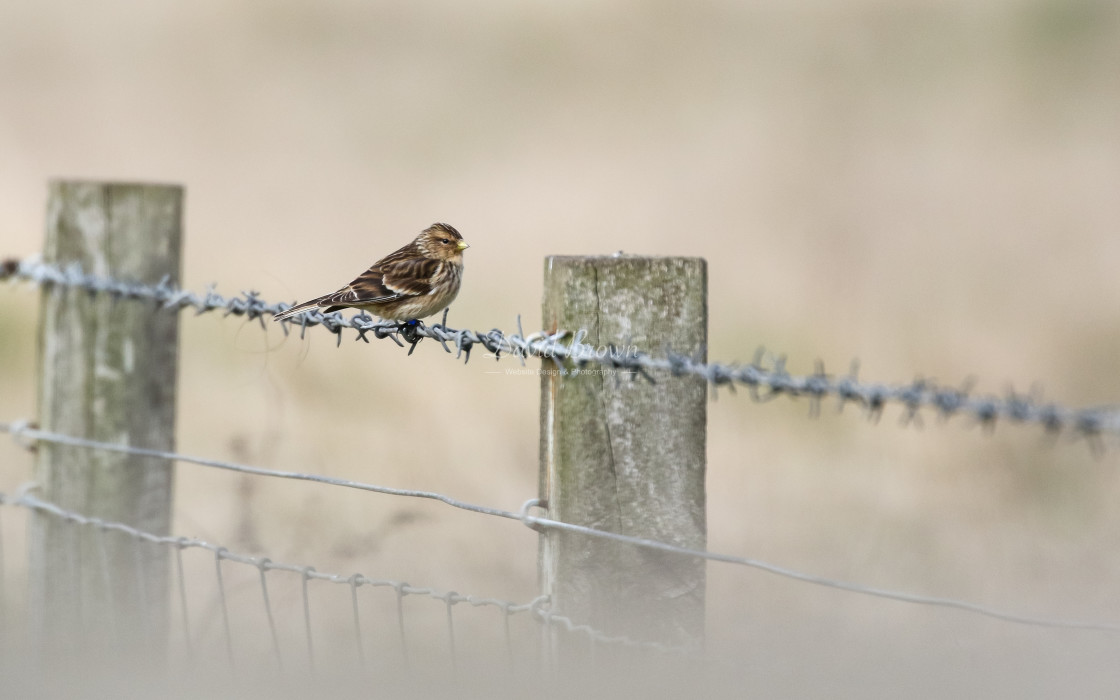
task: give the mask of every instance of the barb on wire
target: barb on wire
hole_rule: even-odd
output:
[[[11,433],[16,440],[32,440],[170,459],[238,472],[316,482],[370,491],[390,495],[431,499],[468,511],[515,520],[534,530],[553,529],[622,542],[634,546],[757,569],[798,581],[849,592],[916,604],[953,608],[1011,622],[1030,625],[1074,629],[1085,629],[1120,633],[1120,624],[1036,618],[961,600],[882,589],[801,572],[751,558],[692,549],[654,540],[621,534],[532,515],[530,511],[541,504],[538,499],[527,500],[518,513],[464,502],[435,492],[412,491],[294,472],[283,472],[178,454],[82,439],[33,429],[21,423],[0,423],[0,431]],[[243,562],[271,569],[285,569],[313,578],[324,577],[313,570],[305,572],[304,567],[291,567],[253,560]],[[544,619],[562,621],[562,616],[550,612],[538,615]],[[336,579],[327,577],[332,581],[350,584],[350,578]],[[233,558],[232,554],[221,554],[222,558]],[[609,636],[599,641],[612,640]]]
[[[829,375],[819,362],[813,375],[794,376],[785,369],[785,357],[771,358],[760,350],[748,365],[711,363],[669,351],[658,358],[636,348],[594,347],[585,343],[587,331],[523,334],[518,320],[518,333],[506,334],[498,329],[482,331],[448,328],[445,313],[441,324],[411,326],[374,319],[363,312],[346,320],[341,313],[310,310],[282,323],[286,333],[291,325],[298,327],[302,338],[308,327],[320,326],[334,334],[340,344],[344,328],[355,330],[357,340],[389,339],[412,353],[422,338],[435,339],[445,351],[469,362],[472,349],[480,345],[496,358],[505,353],[523,361],[527,356],[553,360],[562,374],[594,364],[629,371],[653,383],[659,374],[700,377],[712,387],[713,394],[721,387],[745,386],[757,402],[780,396],[808,398],[814,415],[825,398],[835,398],[840,409],[851,403],[861,407],[869,418],[877,419],[888,404],[904,408],[903,423],[918,422],[920,410],[930,409],[945,418],[964,414],[987,428],[999,420],[1040,425],[1052,433],[1067,433],[1087,439],[1095,453],[1103,449],[1102,436],[1120,434],[1120,407],[1070,408],[1042,400],[1033,393],[1021,394],[1010,390],[1005,396],[971,395],[971,386],[946,387],[926,378],[899,384],[860,381],[855,366],[847,375]],[[260,321],[290,308],[290,304],[266,302],[251,290],[236,297],[221,296],[212,285],[203,295],[177,289],[165,282],[152,286],[85,274],[77,264],[61,267],[31,259],[0,262],[0,279],[22,280],[45,286],[64,286],[121,299],[148,300],[174,311],[192,308],[199,314],[216,311]]]

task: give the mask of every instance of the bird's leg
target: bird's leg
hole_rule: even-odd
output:
[[[425,328],[424,324],[417,319],[410,319],[398,323],[398,330],[400,334],[408,343],[412,345],[409,354],[414,350],[415,346],[422,338],[419,332]]]

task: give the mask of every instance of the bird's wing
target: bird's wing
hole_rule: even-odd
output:
[[[432,288],[431,280],[439,272],[441,261],[423,258],[408,258],[410,259],[383,260],[338,291],[319,300],[319,305],[359,305],[390,302],[404,298],[429,294]]]
[[[422,296],[432,293],[432,281],[437,278],[442,270],[443,262],[436,259],[420,257],[414,257],[391,262],[381,266],[381,282],[384,288],[400,296]]]

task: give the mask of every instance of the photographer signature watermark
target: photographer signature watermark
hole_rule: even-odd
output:
[[[622,370],[610,368],[568,368],[564,367],[548,368],[536,368],[521,367],[517,368],[507,368],[503,371],[486,371],[485,374],[502,374],[510,376],[562,376],[566,377],[589,376],[597,376],[632,375],[638,373],[634,370]]]

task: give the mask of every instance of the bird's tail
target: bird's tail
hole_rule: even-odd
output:
[[[318,307],[323,298],[317,298],[296,305],[282,312],[275,314],[273,320],[280,321],[290,318],[302,312],[312,308]]]

